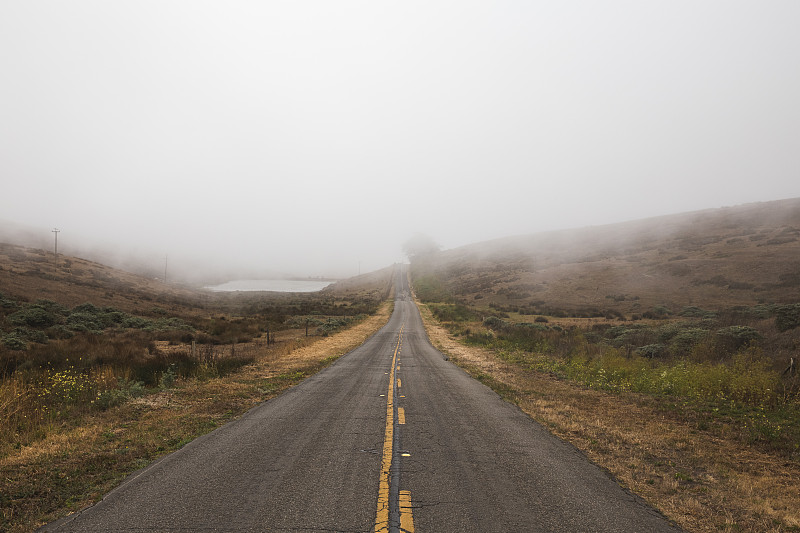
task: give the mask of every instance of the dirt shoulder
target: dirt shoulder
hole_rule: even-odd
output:
[[[420,304],[423,320],[432,343],[456,364],[494,389],[560,438],[571,443],[596,464],[607,470],[624,487],[641,496],[670,519],[688,531],[754,531],[765,532],[800,531],[800,464],[748,447],[701,428],[685,415],[665,408],[654,398],[637,394],[614,394],[585,388],[544,373],[533,372],[505,362],[491,351],[466,346],[456,340],[438,324],[428,309]]]
[[[219,426],[238,417],[252,407],[273,397],[327,366],[336,359],[360,345],[387,322],[392,310],[393,302],[385,302],[376,314],[345,330],[326,337],[306,337],[299,332],[294,338],[286,338],[274,345],[255,345],[252,349],[259,350],[256,362],[222,378],[179,382],[175,387],[131,400],[122,405],[67,423],[47,437],[0,459],[0,489],[1,503],[0,530],[14,532],[31,531],[37,527],[97,502],[128,475]]]

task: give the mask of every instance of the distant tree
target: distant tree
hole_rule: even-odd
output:
[[[403,244],[403,250],[404,252],[411,262],[413,262],[418,259],[423,259],[437,253],[441,248],[441,246],[428,236],[421,233],[417,233]]]

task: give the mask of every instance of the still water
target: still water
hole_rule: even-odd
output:
[[[264,291],[287,292],[316,292],[326,287],[332,283],[331,281],[307,280],[234,280],[218,285],[206,287],[206,289],[214,291]]]

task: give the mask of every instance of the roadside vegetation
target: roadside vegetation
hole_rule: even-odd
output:
[[[40,299],[29,304],[0,294],[0,453],[9,448],[18,449],[57,430],[65,420],[119,405],[130,399],[171,387],[178,380],[205,380],[226,375],[255,361],[261,347],[266,347],[285,332],[294,330],[296,335],[326,336],[363,319],[377,310],[378,300],[343,306],[320,299],[313,315],[290,315],[291,309],[283,304],[271,307],[264,303],[262,308],[243,315],[216,314],[209,318],[185,318],[170,316],[160,307],[153,307],[147,316],[136,316],[111,307],[99,307],[87,302],[69,309],[51,300]]]
[[[70,306],[50,299],[29,299],[27,293],[36,292],[36,277],[11,277],[10,287],[31,279],[30,289],[0,294],[0,531],[26,531],[95,501],[132,471],[192,440],[322,369],[385,323],[392,277],[390,268],[347,289],[311,294],[217,294],[198,299],[173,296],[140,298],[132,287],[114,292],[113,299],[121,303],[120,307],[88,302]]]
[[[506,398],[517,403],[564,438],[571,440],[638,492],[646,494],[656,506],[690,530],[727,530],[800,531],[800,514],[790,508],[800,503],[796,489],[784,490],[777,500],[767,495],[779,486],[759,491],[770,476],[800,471],[800,383],[795,360],[800,322],[800,304],[766,304],[711,310],[689,307],[674,309],[661,306],[644,316],[609,316],[585,317],[568,308],[551,314],[528,314],[512,307],[488,306],[454,297],[436,275],[425,269],[412,267],[413,287],[429,314],[462,348],[453,348],[452,359]],[[730,485],[702,481],[717,460],[742,457],[751,449],[775,460],[775,471],[754,474],[755,492],[739,499],[723,493]],[[691,459],[675,457],[655,443],[649,448],[647,432],[666,422],[689,432],[681,448],[717,439]],[[707,495],[682,502],[685,507],[708,505],[708,509],[681,509],[680,491],[705,492],[716,490],[717,500]],[[612,459],[625,432],[635,447]],[[649,416],[659,419],[650,426],[632,418],[641,415],[645,405]],[[636,454],[644,456],[638,472],[630,473]],[[665,478],[663,464],[673,469]],[[639,427],[639,433],[631,435],[631,427]],[[617,418],[606,418],[612,411]]]

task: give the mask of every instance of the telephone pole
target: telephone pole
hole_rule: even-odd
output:
[[[55,228],[51,231],[54,233],[55,239],[54,253],[55,257],[55,264],[57,267],[58,252],[57,245],[58,233],[61,231],[57,228]]]

